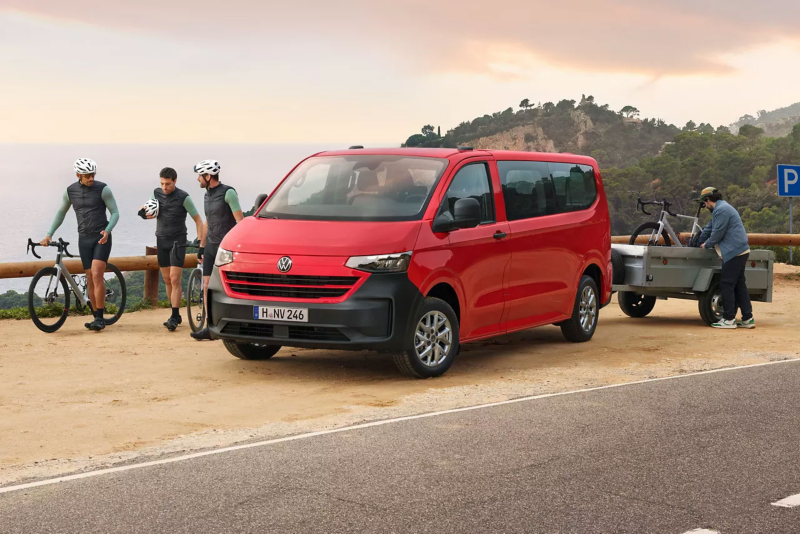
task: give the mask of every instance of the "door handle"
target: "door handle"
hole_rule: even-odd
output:
[[[501,231],[498,231],[493,234],[494,239],[499,240],[504,238],[508,236],[507,235],[506,233]]]

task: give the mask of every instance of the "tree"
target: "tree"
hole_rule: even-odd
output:
[[[718,126],[715,132],[717,134],[729,134],[731,133],[730,129],[726,126],[722,125]]]
[[[764,130],[755,126],[749,124],[745,124],[740,128],[738,133],[739,135],[752,140],[756,139],[764,133]]]
[[[557,109],[566,111],[570,111],[574,109],[575,104],[575,100],[571,100],[565,99],[560,101],[559,101],[557,105],[556,106]]]
[[[633,106],[627,105],[620,110],[620,114],[624,114],[627,118],[631,118],[635,117],[639,115],[640,111],[636,108]]]
[[[542,107],[543,111],[547,114],[549,115],[550,114],[555,110],[556,106],[551,102],[547,102],[542,105]]]
[[[531,106],[530,102],[528,98],[525,98],[520,102],[519,107],[524,109],[526,110],[530,108]]]
[[[683,131],[695,131],[695,130],[697,126],[695,122],[691,120],[689,120],[686,124],[683,129]]]
[[[697,129],[698,132],[703,133],[714,133],[714,128],[709,124],[705,123],[701,123],[699,127]]]
[[[434,134],[434,127],[431,125],[426,125],[422,127],[421,132],[425,137],[432,137]]]

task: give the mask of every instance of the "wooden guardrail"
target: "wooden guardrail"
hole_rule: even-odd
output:
[[[748,234],[748,241],[751,246],[800,246],[800,234]],[[612,236],[612,243],[619,244],[628,244],[631,236]],[[679,233],[680,240],[685,244],[691,236],[689,232]],[[637,244],[644,244],[648,241],[648,236],[639,236],[637,239]]]
[[[156,249],[152,247],[146,247],[146,256],[111,257],[108,262],[113,264],[123,272],[136,271],[145,271],[144,290],[144,298],[153,304],[157,301],[158,293],[158,277],[159,269],[156,255]],[[33,277],[41,268],[54,266],[55,257],[50,260],[23,262],[0,263],[0,279],[11,278],[24,278]],[[80,259],[64,259],[63,263],[71,274],[80,274],[84,272]],[[194,268],[198,265],[197,254],[186,254],[184,268]]]

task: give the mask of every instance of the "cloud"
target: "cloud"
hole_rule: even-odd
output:
[[[278,49],[289,55],[294,45],[321,47],[330,42],[346,44],[353,49],[382,50],[389,61],[396,61],[417,72],[451,71],[534,77],[537,63],[596,72],[620,72],[642,74],[653,77],[700,74],[726,74],[734,70],[722,57],[795,36],[794,22],[800,17],[800,3],[793,0],[736,0],[697,2],[693,0],[616,0],[601,2],[594,0],[497,0],[491,3],[474,0],[460,0],[375,2],[371,0],[268,2],[253,0],[139,0],[135,2],[112,2],[97,0],[0,0],[0,6],[25,13],[141,33],[155,33],[179,39],[244,45],[252,52]]]

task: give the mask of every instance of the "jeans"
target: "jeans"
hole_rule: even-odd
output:
[[[724,311],[723,316],[725,320],[735,320],[737,309],[741,309],[743,321],[752,318],[752,307],[748,291],[746,286],[745,273],[746,264],[749,254],[745,254],[736,257],[722,264],[721,272],[720,289]]]

